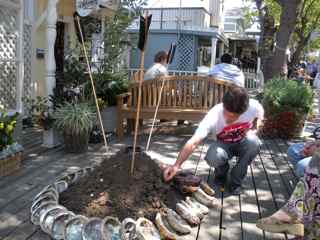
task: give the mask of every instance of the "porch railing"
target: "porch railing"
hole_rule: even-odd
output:
[[[245,87],[248,89],[257,89],[259,85],[256,73],[254,69],[242,69],[243,73],[244,71],[245,79]],[[198,74],[198,72],[194,71],[183,71],[173,70],[169,70],[169,75],[176,76],[193,76]],[[133,76],[139,69],[133,68],[129,69],[128,70],[129,78],[131,79]]]

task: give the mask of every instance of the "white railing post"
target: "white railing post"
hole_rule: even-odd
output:
[[[53,95],[53,91],[56,86],[56,66],[54,49],[56,38],[57,8],[57,0],[48,0],[47,13],[47,17],[46,21],[47,25],[46,33],[47,41],[47,53],[45,57],[46,71],[45,81],[46,91],[47,96]],[[56,130],[52,128],[52,129],[43,132],[43,146],[50,148],[55,147],[60,144],[59,136]],[[48,103],[51,104],[53,103]]]
[[[20,5],[18,21],[18,49],[17,53],[18,67],[18,73],[16,85],[16,111],[22,114],[23,112],[23,104],[22,100],[23,92],[24,70],[24,19],[24,0],[20,0]]]
[[[217,38],[212,38],[211,41],[211,68],[215,65],[216,61],[216,52],[217,42]]]
[[[56,0],[48,0],[47,15],[47,28],[46,32],[47,42],[47,52],[45,60],[46,66],[46,92],[47,96],[52,95],[53,93],[53,89],[55,88],[56,84],[56,80],[55,76],[56,72],[56,64],[55,60],[54,49],[56,38],[56,31],[57,15],[57,11]]]

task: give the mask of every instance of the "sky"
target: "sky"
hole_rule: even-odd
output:
[[[148,7],[159,7],[163,6],[168,7],[179,7],[180,0],[148,0]],[[182,7],[202,7],[205,1],[199,0],[181,0],[182,4]],[[225,0],[225,10],[236,7],[240,7],[243,6],[243,0]]]

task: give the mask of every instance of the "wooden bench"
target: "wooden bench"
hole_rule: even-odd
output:
[[[170,120],[180,120],[199,121],[207,114],[208,110],[221,101],[224,94],[229,88],[233,86],[232,84],[209,77],[195,76],[170,76],[151,80],[144,81],[142,84],[142,93],[140,119],[153,119],[155,111],[158,101],[163,80],[165,80],[165,84],[161,96],[161,101],[157,115],[157,119]],[[139,83],[133,83],[129,88],[129,92],[117,96],[118,119],[117,130],[117,134],[119,138],[122,138],[124,133],[123,124],[124,119],[131,120],[136,118],[136,114],[138,98]]]

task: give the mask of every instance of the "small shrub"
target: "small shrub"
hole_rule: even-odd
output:
[[[262,102],[265,110],[265,118],[264,131],[265,135],[274,137],[291,138],[299,135],[303,127],[304,121],[308,113],[312,110],[313,96],[312,89],[308,86],[300,84],[293,80],[273,79],[265,85]]]

